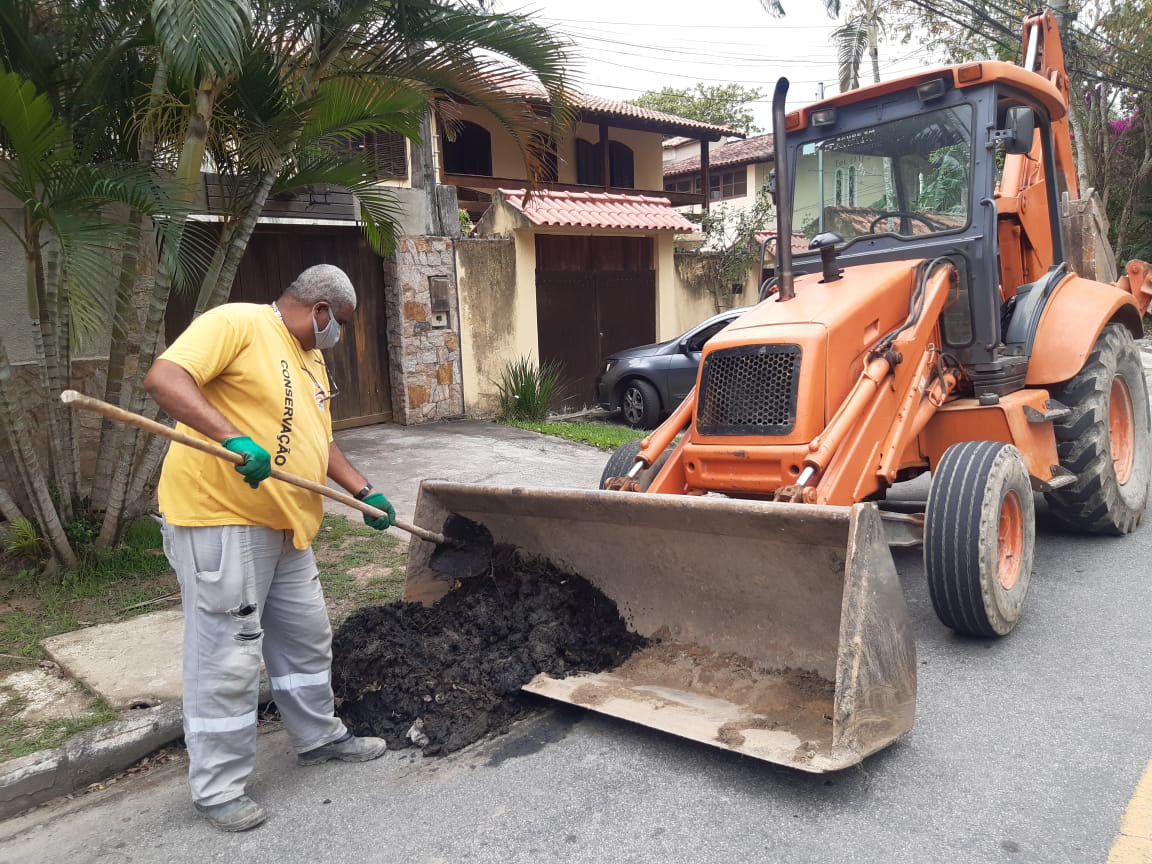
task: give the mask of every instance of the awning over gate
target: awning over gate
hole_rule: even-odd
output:
[[[505,209],[512,211],[509,215],[520,218],[535,226],[578,227],[588,228],[691,232],[696,230],[696,226],[673,208],[667,198],[625,194],[542,190],[533,193],[526,203],[527,192],[523,189],[497,189],[493,196],[492,210]]]

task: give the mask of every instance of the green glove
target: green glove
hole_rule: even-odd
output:
[[[384,530],[396,522],[396,514],[393,506],[383,494],[378,492],[374,492],[363,499],[364,503],[383,511],[388,515],[374,518],[367,514],[363,514],[365,524],[377,530]]]
[[[271,457],[268,451],[257,444],[248,436],[238,436],[223,440],[222,445],[228,450],[245,458],[243,462],[234,466],[236,471],[243,475],[245,482],[254,489],[258,487],[259,483],[269,477],[271,473]]]

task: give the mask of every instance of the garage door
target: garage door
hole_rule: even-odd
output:
[[[302,270],[315,264],[333,264],[348,273],[357,290],[358,306],[352,327],[345,328],[340,343],[326,355],[330,373],[340,392],[331,402],[334,429],[391,421],[392,415],[384,299],[382,260],[368,248],[359,229],[287,225],[263,225],[257,227],[243,258],[229,298],[233,301],[265,303],[275,300]]]
[[[576,237],[537,235],[536,242],[537,263],[536,278],[538,340],[541,359],[561,363],[565,375],[565,391],[558,407],[569,409],[595,404],[595,380],[606,356],[620,350],[655,341],[656,326],[655,311],[656,288],[652,238],[610,237]]]

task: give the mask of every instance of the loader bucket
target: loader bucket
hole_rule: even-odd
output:
[[[910,731],[914,719],[916,672],[913,632],[876,505],[837,507],[621,492],[488,487],[427,481],[422,484],[415,516],[419,525],[438,526],[453,512],[487,525],[496,539],[586,578],[615,602],[629,627],[655,642],[612,670],[557,679],[540,674],[523,689],[749,756],[811,772],[838,770],[854,764]],[[453,586],[428,566],[432,545],[412,539],[403,598],[432,604]]]

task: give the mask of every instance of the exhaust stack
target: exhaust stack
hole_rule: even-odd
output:
[[[786,112],[785,105],[789,82],[785,76],[778,80],[774,91],[772,112],[773,120],[774,154],[776,180],[775,185],[775,201],[777,214],[776,265],[778,284],[778,301],[783,302],[795,298],[791,248],[792,193],[790,168],[785,139]]]

